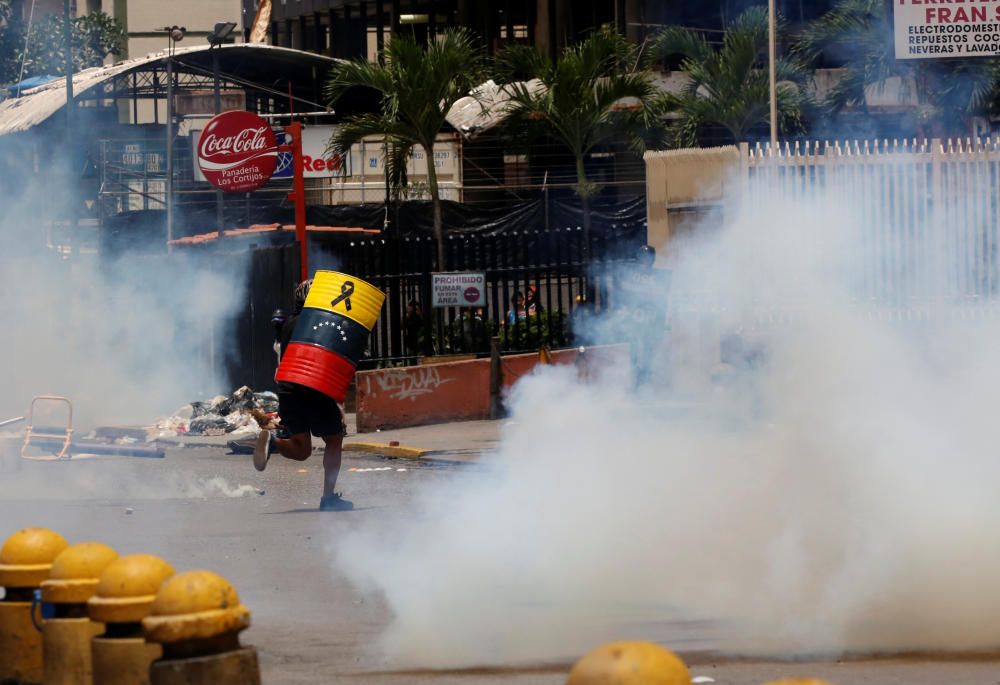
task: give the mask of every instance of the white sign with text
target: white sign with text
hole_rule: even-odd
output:
[[[333,126],[304,126],[302,135],[304,178],[338,178],[352,176],[352,155],[342,159],[327,153],[326,147],[335,129]],[[279,152],[277,168],[271,178],[293,178],[293,172],[291,152]],[[197,161],[197,142],[202,134],[200,129],[192,126],[191,135],[195,150],[194,175],[195,180],[207,181]]]
[[[984,0],[966,3],[961,0],[894,0],[895,51],[897,59],[929,59],[983,57],[1000,55],[1000,0]]]
[[[486,300],[486,279],[484,273],[434,273],[432,277],[432,307],[478,307],[485,306]]]

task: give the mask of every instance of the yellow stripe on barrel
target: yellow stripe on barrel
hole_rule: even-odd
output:
[[[374,326],[378,318],[385,299],[384,293],[373,285],[351,275],[333,271],[317,271],[304,306],[333,312],[352,319],[370,331]]]

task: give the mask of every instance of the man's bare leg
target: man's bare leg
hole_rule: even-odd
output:
[[[323,497],[327,497],[335,494],[335,488],[341,467],[342,461],[342,450],[343,434],[322,438],[325,444],[323,461],[325,477]]]
[[[259,471],[264,471],[270,458],[271,452],[275,451],[287,458],[297,461],[304,461],[308,459],[312,451],[311,438],[309,432],[295,434],[286,439],[275,437],[272,430],[262,429],[257,439],[254,454],[254,466]]]
[[[297,461],[306,461],[311,455],[312,450],[311,435],[307,432],[292,435],[291,437],[286,439],[280,438],[276,438],[274,442],[275,450],[285,457]]]

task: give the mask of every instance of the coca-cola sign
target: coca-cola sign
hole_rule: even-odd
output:
[[[228,111],[215,116],[201,133],[198,145],[198,164],[203,174],[210,183],[224,191],[231,192],[249,192],[266,183],[275,170],[278,158],[277,142],[269,124],[263,119],[252,113],[243,111]]]

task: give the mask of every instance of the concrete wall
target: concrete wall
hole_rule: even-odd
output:
[[[694,226],[710,212],[721,205],[724,198],[739,191],[745,174],[740,174],[743,157],[736,146],[649,152],[645,154],[647,195],[648,242],[659,250],[680,230]]]
[[[195,44],[206,44],[206,37],[213,29],[216,22],[232,21],[238,24],[234,34],[238,42],[242,42],[242,8],[240,0],[173,0],[166,2],[159,0],[131,0],[125,4],[125,16],[115,16],[126,25],[129,35],[128,53],[130,57],[138,57],[167,48],[167,36],[159,29],[173,25],[184,26],[188,32],[179,47]],[[102,0],[105,6],[104,10],[112,15],[113,0]]]
[[[461,420],[481,420],[490,418],[490,359],[479,359],[429,365],[358,372],[357,377],[357,424],[359,434],[379,429],[396,428]],[[533,372],[538,364],[538,354],[504,356],[501,361],[503,387],[509,388],[524,376]],[[626,345],[588,348],[587,363],[592,368],[624,363],[629,352]],[[572,349],[552,352],[552,364],[576,364],[579,351]]]

